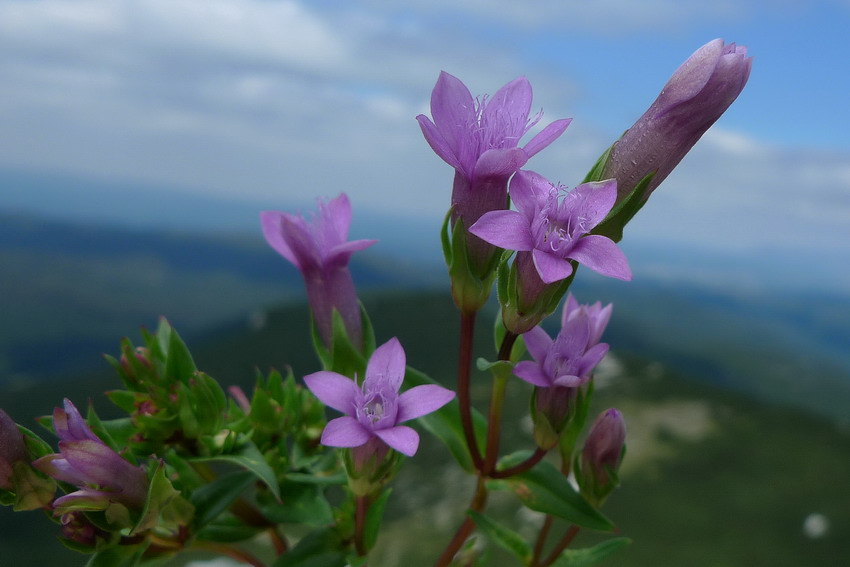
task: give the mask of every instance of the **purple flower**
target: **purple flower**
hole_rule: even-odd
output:
[[[338,197],[328,202],[319,201],[319,214],[309,220],[300,215],[274,211],[261,212],[261,222],[264,235],[269,245],[299,269],[306,284],[308,299],[316,326],[328,349],[332,343],[332,333],[333,309],[339,312],[351,342],[360,349],[363,345],[360,307],[348,265],[352,253],[366,248],[374,244],[376,240],[363,240],[347,241],[351,220],[351,207],[347,196],[343,193]]]
[[[574,272],[570,260],[574,260],[604,275],[630,281],[632,275],[624,255],[612,240],[604,236],[587,234],[608,215],[615,202],[617,181],[613,180],[582,184],[564,195],[564,188],[555,186],[539,174],[529,171],[520,171],[511,182],[511,197],[519,211],[504,210],[487,212],[470,229],[471,233],[500,248],[530,253],[534,268],[542,283],[549,284],[568,278]],[[516,259],[521,265],[528,263],[528,253]]]
[[[623,200],[647,174],[655,172],[648,188],[647,196],[663,181],[713,123],[719,118],[738,96],[747,82],[751,70],[752,58],[748,57],[746,48],[732,43],[726,45],[722,39],[715,39],[700,48],[677,69],[648,110],[614,145],[600,178],[616,178],[618,182],[618,202]]]
[[[600,504],[616,485],[616,474],[621,462],[626,434],[624,421],[621,412],[612,408],[603,412],[598,416],[591,429],[582,452],[581,484],[583,493]]]
[[[523,334],[526,346],[534,361],[521,361],[514,367],[514,374],[525,381],[540,388],[561,387],[578,387],[589,381],[592,371],[609,350],[609,344],[594,342],[597,329],[593,328],[588,312],[582,308],[570,312],[569,318],[565,309],[565,321],[561,330],[554,340],[539,326]],[[603,324],[599,334],[605,329]]]
[[[589,348],[599,343],[612,314],[613,307],[610,303],[603,307],[599,301],[591,305],[580,304],[571,293],[568,296],[563,308],[561,322],[562,328],[566,326],[569,320],[585,315],[588,319],[589,325],[588,348]]]
[[[452,75],[442,71],[430,97],[433,121],[424,115],[416,116],[426,140],[436,154],[456,170],[452,195],[453,221],[462,218],[465,227],[470,227],[486,211],[505,209],[507,205],[507,184],[510,176],[526,164],[528,159],[543,149],[560,136],[570,123],[570,119],[555,120],[536,135],[523,148],[517,147],[521,139],[539,120],[541,113],[529,120],[532,98],[532,89],[526,78],[520,77],[503,86],[491,98],[483,97],[474,99],[465,85]],[[470,253],[477,266],[483,267],[494,250],[483,243],[476,241],[470,243]]]
[[[15,422],[10,418],[7,413],[0,408],[0,489],[12,491],[14,488],[14,483],[13,479],[14,471],[13,465],[18,462],[27,460],[28,456],[23,437]]]
[[[62,513],[75,509],[84,510],[105,510],[112,503],[119,503],[131,509],[140,510],[144,507],[148,489],[148,480],[144,470],[126,461],[97,437],[85,422],[78,410],[69,400],[64,399],[64,410],[56,407],[53,418],[53,427],[60,440],[59,453],[45,456],[35,461],[32,465],[54,479],[77,486],[81,489],[59,498],[54,502],[54,509]]]
[[[320,371],[304,377],[305,384],[322,403],[345,414],[341,417],[331,420],[324,429],[321,441],[326,446],[350,448],[361,447],[377,439],[404,455],[411,456],[418,450],[419,436],[412,428],[399,424],[435,411],[453,399],[455,393],[438,385],[425,385],[417,386],[399,394],[405,371],[406,360],[404,351],[397,338],[392,338],[374,351],[368,363],[365,378],[361,388],[351,379],[331,371]]]

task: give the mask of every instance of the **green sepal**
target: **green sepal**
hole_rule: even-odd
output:
[[[586,424],[589,413],[590,404],[594,390],[594,381],[590,380],[585,386],[578,389],[574,412],[560,436],[559,443],[559,450],[564,462],[571,462],[580,435]]]
[[[478,528],[501,547],[514,555],[521,560],[524,564],[528,563],[532,555],[532,551],[530,546],[520,534],[496,522],[490,518],[473,510],[468,510],[467,513],[473,520]]]
[[[139,565],[140,561],[150,542],[146,541],[142,543],[134,545],[122,545],[116,546],[94,553],[90,558],[85,567],[134,567]]]
[[[488,486],[495,490],[510,489],[518,496],[525,506],[533,510],[555,516],[580,526],[601,531],[611,531],[615,528],[614,524],[597,510],[581,496],[563,474],[553,465],[546,461],[542,461],[533,468],[503,481],[489,481]],[[498,468],[503,469],[517,465],[531,457],[531,451],[520,451],[507,456],[500,460]]]
[[[279,556],[271,567],[345,567],[347,563],[346,554],[342,551],[344,544],[338,533],[330,528],[313,531],[299,541],[297,545],[290,551]]]
[[[590,567],[599,563],[610,555],[631,543],[631,539],[623,537],[619,537],[604,541],[590,548],[578,549],[568,549],[562,552],[554,563],[552,563],[552,567]]]
[[[450,211],[443,226],[441,239],[450,278],[452,295],[458,309],[465,313],[471,313],[476,312],[482,308],[488,299],[494,280],[497,274],[497,268],[502,258],[502,254],[494,253],[490,263],[486,266],[483,277],[474,273],[469,262],[467,243],[467,232],[462,219],[458,218],[451,229],[451,240],[447,242],[449,229]]]
[[[16,424],[19,431],[22,433],[25,446],[29,456],[31,457],[31,461],[55,452],[51,446],[31,430],[19,424]]]
[[[234,464],[251,472],[271,490],[275,497],[280,499],[280,489],[274,471],[266,461],[254,443],[246,439],[241,439],[241,444],[235,453],[228,454],[224,454],[207,457],[196,457],[188,460],[191,462],[224,462]]]
[[[240,497],[246,489],[256,482],[256,476],[253,472],[246,470],[240,470],[223,475],[212,482],[204,485],[192,493],[190,500],[195,510],[193,522],[195,529],[201,529],[214,520],[223,512],[228,509],[235,500]]]
[[[582,182],[582,184],[590,182],[600,181],[602,180],[601,176],[605,166],[609,158],[611,151],[613,150],[614,144],[613,144],[607,148],[597,160],[585,177]]]
[[[656,172],[652,172],[644,177],[629,194],[629,195],[613,208],[604,220],[592,230],[591,234],[606,236],[615,242],[619,242],[623,236],[623,230],[625,226],[643,206],[647,201],[649,185]]]
[[[476,470],[467,446],[466,440],[460,420],[459,404],[456,397],[453,400],[436,411],[421,417],[416,420],[432,434],[444,443],[458,463],[468,472],[473,474]],[[486,440],[487,421],[479,412],[472,408],[473,429],[479,447],[484,447]],[[420,371],[408,366],[406,370],[404,383],[411,387],[426,384],[439,384]]]
[[[261,512],[270,520],[277,523],[297,523],[316,527],[325,526],[333,523],[333,510],[324,495],[324,489],[321,485],[293,482],[284,482],[281,486],[281,502],[269,502],[261,505]]]
[[[335,308],[332,312],[332,344],[330,350],[326,346],[311,315],[311,336],[314,348],[324,370],[332,371],[352,378],[356,376],[362,378],[365,374],[368,356],[374,351],[375,345],[374,329],[364,307],[360,303],[361,322],[364,344],[364,352],[362,352],[351,342],[341,316]]]
[[[366,516],[364,528],[364,544],[367,551],[372,549],[376,543],[385,508],[390,496],[392,489],[386,489],[375,500],[371,502],[368,510]]]

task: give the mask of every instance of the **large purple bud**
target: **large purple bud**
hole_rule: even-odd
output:
[[[617,475],[622,458],[626,435],[624,419],[621,412],[616,409],[612,408],[600,413],[593,425],[583,448],[581,459],[581,486],[583,494],[599,506],[618,484]]]
[[[617,178],[618,203],[622,202],[647,174],[655,173],[643,195],[644,200],[671,172],[706,131],[727,109],[743,90],[750,74],[752,58],[747,56],[746,47],[716,39],[701,47],[677,69],[648,110],[612,147],[606,162],[597,179]]]

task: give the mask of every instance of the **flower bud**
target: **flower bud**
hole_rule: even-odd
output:
[[[0,408],[0,489],[11,491],[14,489],[13,476],[15,463],[27,460],[27,453],[22,434],[13,420]]]
[[[583,495],[594,503],[599,506],[618,484],[617,473],[620,466],[625,444],[625,426],[622,414],[616,409],[612,408],[605,411],[598,416],[591,429],[582,451],[580,483]]]
[[[648,110],[612,147],[603,167],[592,176],[595,180],[616,178],[618,191],[617,204],[622,204],[648,174],[653,176],[629,212],[622,211],[615,223],[619,231],[658,185],[664,180],[706,131],[726,110],[738,96],[746,85],[751,69],[752,58],[747,56],[747,48],[732,43],[727,44],[721,39],[715,39],[700,48],[677,69]]]

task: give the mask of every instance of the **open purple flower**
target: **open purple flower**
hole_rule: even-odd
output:
[[[736,99],[746,84],[750,74],[752,62],[745,47],[716,39],[701,47],[676,70],[651,106],[612,148],[609,158],[601,173],[602,178],[614,177],[618,180],[619,201],[623,200],[647,174],[655,172],[646,193],[647,197],[670,173],[699,139]]]
[[[148,492],[148,480],[144,470],[129,463],[99,439],[88,426],[77,409],[69,400],[64,399],[64,410],[56,407],[53,418],[54,430],[59,438],[59,453],[45,456],[35,461],[32,465],[54,479],[77,486],[81,489],[54,500],[54,509],[60,513],[72,510],[105,510],[114,502],[135,510],[143,510]]]
[[[503,86],[491,97],[474,98],[461,80],[442,71],[430,97],[433,121],[424,115],[416,116],[426,140],[436,154],[456,170],[452,195],[453,221],[461,217],[467,229],[486,211],[505,209],[507,205],[507,184],[510,176],[526,164],[528,159],[543,149],[560,136],[570,123],[570,119],[555,120],[536,135],[522,148],[518,147],[521,138],[539,121],[541,114],[529,119],[532,100],[532,89],[526,78],[520,77]],[[470,242],[470,253],[475,263],[482,266],[493,250],[482,242]]]
[[[405,455],[412,456],[418,450],[419,434],[411,428],[400,424],[435,411],[453,399],[455,393],[438,385],[423,385],[414,387],[400,394],[399,392],[405,373],[406,358],[402,346],[395,337],[375,350],[368,362],[365,378],[361,387],[349,378],[330,371],[320,371],[304,377],[305,384],[322,403],[345,414],[341,417],[331,420],[324,429],[321,441],[326,446],[350,448],[360,447],[377,438],[388,446]]]
[[[308,299],[316,326],[326,346],[330,347],[332,340],[333,309],[338,310],[352,343],[360,349],[363,345],[360,305],[348,266],[351,255],[374,244],[376,240],[363,240],[347,241],[351,220],[351,207],[347,196],[343,192],[337,198],[327,202],[319,201],[319,214],[308,220],[299,214],[295,215],[276,211],[265,211],[261,213],[261,222],[264,235],[269,245],[299,269],[305,281]]]
[[[491,211],[485,214],[470,229],[471,233],[500,248],[529,253],[539,278],[546,285],[568,278],[573,270],[570,260],[574,260],[603,275],[630,281],[632,275],[623,253],[610,238],[588,233],[605,218],[614,205],[617,193],[615,180],[582,184],[565,195],[562,187],[556,187],[539,174],[529,171],[520,171],[511,182],[511,197],[518,210]],[[529,259],[517,257],[521,265]]]
[[[588,318],[589,325],[588,348],[589,348],[599,343],[612,314],[613,307],[610,303],[603,307],[599,301],[591,305],[580,304],[571,293],[568,296],[563,308],[561,322],[562,328],[567,326],[567,323],[573,319],[582,316],[582,314]]]

